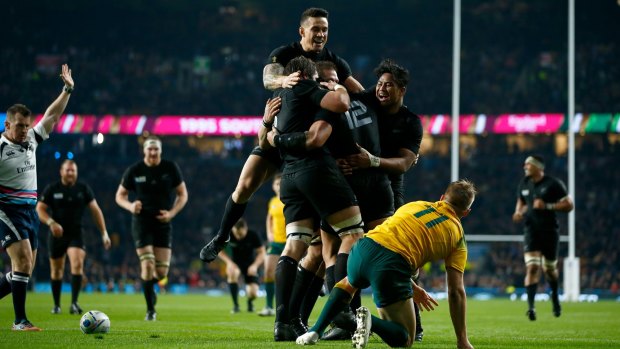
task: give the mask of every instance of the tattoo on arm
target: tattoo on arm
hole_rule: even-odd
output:
[[[283,75],[284,68],[281,64],[277,63],[272,63],[265,66],[263,72],[263,82],[266,89],[270,90],[274,90],[282,86],[282,81],[285,77]]]

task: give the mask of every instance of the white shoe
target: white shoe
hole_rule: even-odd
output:
[[[357,349],[365,348],[368,342],[369,337],[371,330],[371,316],[370,312],[367,308],[362,306],[357,309],[355,319],[356,317],[356,330],[352,338],[352,346]]]
[[[319,339],[319,336],[317,332],[312,331],[304,334],[300,336],[296,339],[296,343],[299,345],[313,345],[317,343]]]
[[[275,315],[275,311],[274,309],[265,307],[258,313],[259,316],[264,317],[269,316],[273,316]]]

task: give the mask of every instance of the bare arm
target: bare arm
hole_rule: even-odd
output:
[[[258,276],[258,270],[263,264],[265,259],[266,251],[265,247],[261,246],[255,250],[256,254],[255,260],[254,261],[248,268],[248,275],[253,275]]]
[[[58,97],[50,105],[47,109],[43,117],[40,121],[48,134],[52,131],[54,126],[58,121],[67,106],[70,96],[70,94],[74,87],[74,82],[71,75],[71,69],[69,69],[67,64],[63,64],[60,76],[64,83],[64,88]]]
[[[268,211],[266,219],[266,230],[267,238],[269,242],[273,242],[274,241],[273,222],[273,217]]]
[[[273,130],[268,132],[267,136],[267,140],[271,146],[286,149],[305,149],[310,150],[322,147],[325,143],[331,134],[332,128],[330,124],[322,120],[318,120],[313,123],[308,131],[302,132],[296,132],[280,136]]]
[[[362,169],[372,167],[378,167],[384,170],[385,172],[393,174],[401,174],[406,172],[417,163],[418,155],[409,149],[405,148],[400,148],[398,152],[398,157],[388,158],[379,157],[369,153],[366,149],[360,147],[361,152],[357,154],[352,154],[347,157],[347,161],[353,170]]]
[[[262,121],[262,127],[260,128],[258,133],[259,145],[262,149],[267,149],[271,147],[271,146],[267,140],[267,133],[272,130],[272,126],[276,115],[279,113],[281,106],[281,97],[275,97],[270,99],[266,103],[264,113]]]
[[[91,215],[97,227],[101,233],[102,241],[105,249],[109,249],[111,245],[111,242],[107,231],[103,214],[98,204],[94,198],[88,205],[89,209],[90,209]]]
[[[363,91],[364,89],[361,83],[354,78],[353,76],[349,76],[343,83],[349,92],[354,93],[358,93]]]
[[[115,196],[115,200],[118,205],[122,208],[126,210],[135,215],[139,214],[142,208],[141,201],[137,200],[133,202],[130,202],[128,197],[129,193],[127,189],[121,184],[118,188]]]
[[[343,113],[349,110],[350,104],[350,98],[348,94],[347,89],[343,86],[335,83],[333,90],[327,93],[322,99],[320,103],[321,108],[334,112],[339,113]]]
[[[545,202],[541,199],[535,199],[533,203],[533,208],[535,209],[548,210],[552,210],[564,212],[569,212],[573,210],[574,204],[571,197],[568,195],[556,202]]]
[[[278,63],[272,63],[265,66],[263,70],[263,81],[264,87],[268,90],[272,91],[278,88],[288,88],[293,86],[297,84],[300,79],[300,72],[295,72],[287,76],[283,75],[284,71],[284,67]]]
[[[450,314],[457,340],[457,348],[463,348],[470,349],[474,347],[469,342],[467,334],[466,321],[466,296],[463,279],[463,273],[449,267],[446,268],[448,288],[448,297]]]
[[[64,232],[63,227],[58,223],[49,215],[48,210],[49,206],[43,202],[39,201],[36,206],[36,210],[38,215],[41,222],[49,226],[50,231],[51,231],[53,236],[57,238],[62,236]]]
[[[176,193],[176,197],[173,206],[170,210],[161,210],[158,216],[155,217],[162,222],[170,222],[183,208],[186,204],[188,200],[188,193],[186,187],[185,182],[181,182],[175,189]]]
[[[528,207],[525,203],[521,198],[517,198],[515,209],[515,211],[512,218],[515,223],[521,222],[523,220],[524,216],[527,211]]]

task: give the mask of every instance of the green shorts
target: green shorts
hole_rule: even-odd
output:
[[[284,249],[285,245],[285,243],[270,242],[267,252],[268,255],[275,255],[280,256],[282,253]]]
[[[399,301],[405,300],[413,296],[413,290],[411,284],[411,266],[402,256],[380,245],[370,238],[361,238],[353,247],[348,259],[347,274],[349,282],[356,288],[361,289],[372,286],[373,297],[377,308],[383,308]]]

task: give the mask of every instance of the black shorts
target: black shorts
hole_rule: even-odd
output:
[[[346,176],[347,179],[358,201],[361,213],[364,223],[368,223],[376,220],[389,217],[394,214],[394,198],[389,179],[386,174],[380,173],[370,173],[368,174],[353,176]]]
[[[283,161],[277,148],[271,148],[267,150],[264,150],[258,146],[257,146],[251,151],[251,155],[256,155],[261,157],[267,160],[271,163],[277,168],[280,169],[283,164]]]
[[[137,218],[133,215],[132,220],[132,235],[134,242],[136,248],[141,248],[149,245],[155,247],[168,248],[172,248],[172,225],[169,223],[162,223],[154,219]]]
[[[81,232],[76,232],[68,233],[67,231],[63,231],[63,236],[59,238],[54,238],[50,231],[48,238],[48,244],[49,254],[50,258],[55,259],[63,257],[69,247],[73,247],[80,248],[85,250],[85,245],[82,234]]]
[[[531,252],[540,251],[546,260],[557,260],[559,248],[559,233],[554,231],[540,231],[534,232],[525,230],[524,235],[524,252]]]
[[[324,219],[330,215],[346,208],[358,205],[354,194],[343,175],[337,167],[335,161],[330,157],[318,163],[309,163],[310,166],[285,166],[282,176],[281,185],[281,200],[285,204],[284,213],[287,224],[304,219],[313,218],[318,225],[318,218]]]
[[[259,279],[257,275],[252,276],[248,275],[247,271],[251,263],[249,264],[240,264],[236,262],[238,261],[233,260],[233,261],[239,268],[244,279],[244,283],[247,285],[252,283],[259,284]]]

